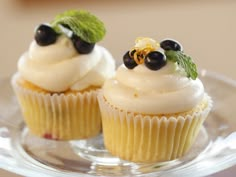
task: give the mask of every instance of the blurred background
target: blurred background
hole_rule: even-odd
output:
[[[0,20],[1,24],[0,33],[0,76],[11,76],[16,70],[17,60],[22,53],[28,49],[30,43],[33,39],[34,29],[38,24],[51,21],[55,15],[69,9],[85,9],[96,15],[105,23],[107,30],[107,34],[104,39],[100,44],[108,48],[117,61],[117,66],[121,63],[123,54],[134,45],[134,41],[136,37],[141,36],[152,37],[158,41],[168,37],[178,40],[183,46],[186,53],[192,56],[199,67],[220,73],[236,80],[236,58],[235,54],[236,48],[236,0],[200,0],[196,1],[192,0],[180,0],[176,1],[172,0],[147,0],[143,1],[139,0],[119,0],[115,1],[103,0],[96,1],[88,0],[49,0],[0,0]],[[235,176],[231,174],[236,173],[236,168],[234,167],[229,170],[219,173],[213,176]]]
[[[151,37],[159,41],[167,37],[173,38],[181,42],[185,50],[185,52],[192,56],[200,68],[204,68],[218,72],[232,78],[236,79],[235,67],[236,63],[235,53],[236,41],[236,1],[232,0],[200,0],[196,1],[192,0],[180,0],[176,1],[172,0],[147,0],[143,1],[139,0],[121,0],[117,1],[101,0],[97,1],[87,0],[63,0],[42,0],[38,1],[28,0],[0,0],[0,18],[1,24],[0,33],[1,45],[0,60],[1,64],[0,67],[1,75],[10,75],[16,71],[16,63],[20,55],[27,50],[32,39],[35,26],[44,22],[49,22],[53,19],[55,15],[69,9],[86,9],[98,16],[105,23],[107,30],[107,34],[101,44],[110,50],[116,59],[118,64],[120,63],[123,55],[129,48],[133,46],[135,38],[139,36],[144,36]]]

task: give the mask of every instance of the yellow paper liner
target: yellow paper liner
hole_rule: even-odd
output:
[[[168,117],[164,116],[160,117],[126,112],[115,107],[106,101],[101,92],[98,97],[101,113],[105,147],[114,155],[119,157],[122,159],[135,162],[157,162],[173,160],[182,156],[188,151],[199,133],[200,128],[208,114],[212,106],[212,102],[209,96],[206,95],[204,99],[205,103],[199,104],[191,114],[182,113],[176,117],[168,115]]]
[[[89,138],[95,136],[100,133],[101,129],[101,116],[97,100],[97,94],[99,91],[99,89],[88,91],[81,93],[62,94],[64,93],[57,94],[42,93],[26,88],[16,83],[17,76],[12,78],[12,85],[18,99],[25,122],[31,132],[36,135],[42,137],[58,140],[67,140],[82,139]]]

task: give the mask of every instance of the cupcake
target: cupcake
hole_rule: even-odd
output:
[[[106,79],[113,76],[115,71],[115,61],[109,52],[103,47],[97,44],[105,35],[105,30],[104,25],[97,17],[86,11],[82,11],[70,10],[56,16],[54,20],[49,24],[41,24],[36,28],[34,39],[30,45],[29,49],[19,58],[18,65],[18,70],[14,75],[11,82],[20,105],[25,122],[30,131],[37,136],[57,140],[70,140],[90,138],[100,133],[101,129],[101,116],[97,100],[97,94]]]
[[[101,111],[105,146],[111,154],[125,160],[135,162],[160,162],[173,160],[181,157],[188,152],[198,134],[200,129],[212,106],[211,98],[205,93],[203,84],[198,78],[197,69],[191,58],[184,53],[182,47],[177,41],[170,39],[166,39],[158,43],[154,40],[150,38],[138,38],[134,47],[124,54],[123,61],[125,62],[118,68],[115,76],[105,81],[104,85],[101,92],[98,97]]]

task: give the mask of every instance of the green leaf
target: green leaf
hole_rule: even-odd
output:
[[[198,76],[198,74],[196,65],[193,61],[190,56],[185,55],[183,52],[179,51],[167,50],[169,51],[165,51],[166,57],[167,55],[167,60],[174,62],[176,62],[180,67],[184,69],[187,75],[187,77],[192,78],[194,81]]]
[[[78,10],[70,10],[58,15],[57,15],[53,21],[52,20],[51,24],[53,28],[56,32],[60,33],[62,32],[60,27],[59,26],[61,25],[68,26],[74,33],[85,41],[91,43],[95,43],[101,40],[105,35],[106,31],[103,22],[101,21],[95,16],[88,12],[84,10],[76,11]]]

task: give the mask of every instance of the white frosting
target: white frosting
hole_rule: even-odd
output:
[[[115,77],[106,81],[103,87],[103,92],[105,97],[107,101],[119,108],[127,111],[139,113],[154,114],[162,114],[177,113],[186,111],[190,110],[195,106],[203,99],[204,93],[204,88],[202,83],[199,79],[193,80],[186,77],[184,72],[173,62],[168,62],[165,66],[159,70],[155,71],[149,69],[143,64],[139,65],[132,70],[128,69],[122,64],[118,69]]]
[[[44,89],[49,91],[58,92],[62,92],[70,89],[79,91],[84,89],[90,86],[102,86],[105,80],[113,76],[115,69],[115,62],[113,58],[109,52],[104,48],[98,45],[96,45],[91,53],[87,54],[80,55],[75,49],[70,39],[63,35],[58,38],[55,44],[53,44],[46,46],[39,46],[34,40],[31,44],[29,50],[21,56],[18,62],[18,69],[19,73],[23,76],[23,78]]]

